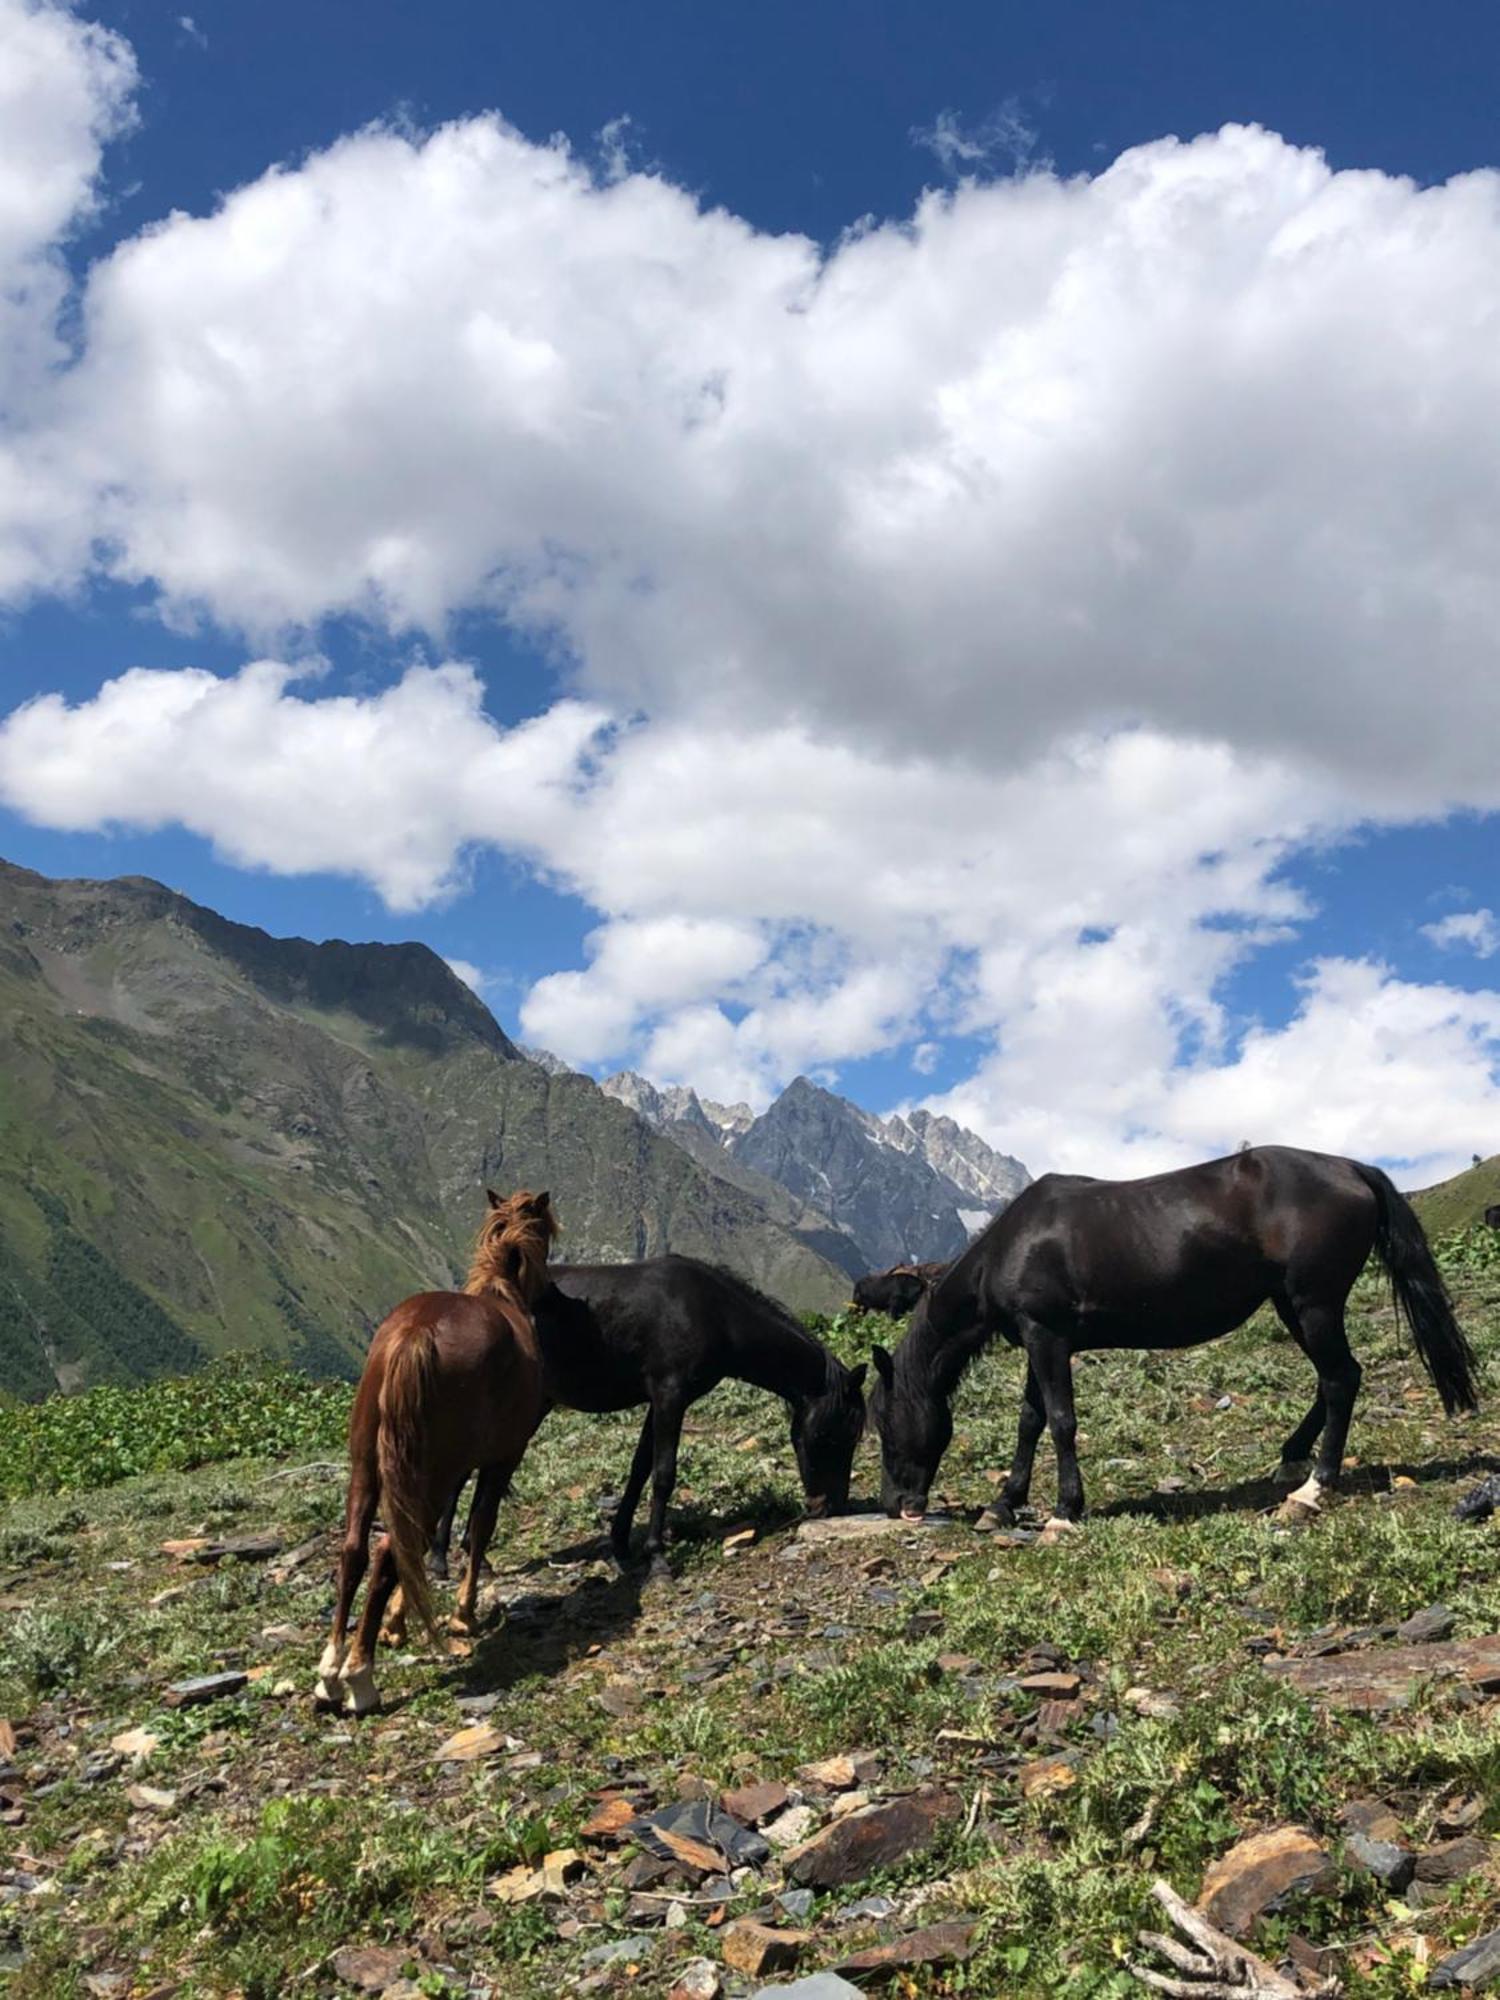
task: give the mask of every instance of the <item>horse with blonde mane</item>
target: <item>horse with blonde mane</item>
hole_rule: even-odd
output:
[[[478,1471],[468,1563],[450,1630],[472,1633],[481,1564],[513,1473],[544,1412],[541,1363],[530,1308],[547,1281],[547,1255],[558,1228],[547,1193],[517,1192],[504,1200],[487,1190],[489,1212],[479,1233],[464,1290],[422,1292],[399,1304],[376,1330],[349,1420],[351,1469],[333,1629],[318,1669],[317,1700],[359,1716],[379,1706],[373,1668],[382,1615],[399,1584],[402,1613],[436,1638],[436,1615],[425,1568],[426,1548],[457,1484]],[[362,1615],[352,1646],[346,1638],[353,1601],[370,1559],[369,1539],[378,1505],[384,1522]]]

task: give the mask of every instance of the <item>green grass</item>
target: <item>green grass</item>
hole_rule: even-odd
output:
[[[1351,1798],[1383,1798],[1422,1843],[1450,1794],[1482,1794],[1481,1833],[1500,1831],[1500,1733],[1493,1701],[1468,1706],[1440,1687],[1399,1715],[1331,1717],[1262,1669],[1246,1642],[1304,1646],[1329,1628],[1392,1621],[1440,1599],[1466,1635],[1500,1630],[1496,1529],[1455,1524],[1451,1505],[1500,1445],[1489,1415],[1447,1426],[1372,1277],[1359,1287],[1355,1345],[1366,1367],[1346,1500],[1306,1534],[1276,1531],[1260,1483],[1310,1396],[1305,1361],[1269,1321],[1185,1356],[1120,1355],[1080,1362],[1076,1388],[1091,1519],[1057,1546],[1002,1546],[960,1527],[824,1552],[789,1535],[798,1495],[781,1404],[732,1384],[692,1409],[683,1445],[674,1585],[618,1583],[589,1549],[631,1456],[638,1419],[553,1415],[537,1437],[503,1516],[485,1601],[512,1601],[467,1660],[382,1657],[388,1711],[358,1726],[314,1714],[307,1699],[329,1609],[347,1391],[254,1366],[41,1405],[0,1426],[0,1590],[0,1709],[18,1728],[25,1824],[0,1835],[66,1892],[0,1913],[27,1946],[7,1991],[22,2000],[84,1995],[85,1973],[118,1967],[197,1996],[334,1990],[322,1968],[342,1944],[428,1942],[511,2000],[573,1991],[588,1948],[641,1928],[600,1849],[570,1905],[581,1929],[559,1934],[560,1907],[501,1905],[484,1886],[497,1872],[577,1841],[597,1789],[633,1771],[667,1802],[684,1780],[786,1779],[808,1759],[862,1746],[882,1753],[884,1789],[934,1779],[959,1791],[965,1811],[941,1842],[886,1876],[816,1900],[808,1968],[833,1961],[872,1933],[827,1924],[840,1902],[877,1889],[922,1903],[909,1924],[963,1911],[981,1919],[969,1966],[915,1976],[899,1995],[1110,1998],[1138,1992],[1125,1965],[1157,1874],[1194,1896],[1207,1866],[1242,1834],[1288,1820],[1310,1825],[1338,1851],[1339,1812]],[[1347,1947],[1352,2000],[1391,2000],[1420,1989],[1422,1963],[1500,1921],[1494,1875],[1474,1874],[1426,1908],[1404,1910],[1347,1870],[1331,1896],[1269,1919],[1259,1943],[1272,1957],[1290,1931]],[[939,1487],[970,1511],[991,1494],[1011,1451],[1020,1369],[1000,1352],[965,1382]],[[323,1543],[300,1564],[181,1568],[160,1551],[166,1537],[228,1529]],[[1039,1706],[1016,1682],[1034,1647],[1056,1648],[1088,1681],[1055,1742],[1035,1741]],[[436,1745],[466,1719],[456,1697],[486,1691],[523,1752],[470,1767],[435,1764]],[[719,1945],[696,1911],[681,1931],[657,1934],[638,1976],[614,1973],[605,1995],[666,1993],[672,1965]],[[1443,1253],[1482,1355],[1500,1347],[1488,1273],[1456,1244]],[[226,1666],[266,1669],[233,1699],[175,1713],[161,1699],[169,1681]],[[1056,1750],[1075,1758],[1072,1787],[1028,1801],[1017,1766]],[[112,1736],[134,1726],[160,1738],[143,1765],[97,1776]],[[840,1316],[822,1329],[849,1359],[868,1351],[873,1325]],[[166,1814],[131,1807],[132,1780],[177,1794]],[[1173,1697],[1176,1711],[1152,1719],[1123,1698],[1137,1687]],[[624,1717],[599,1700],[612,1679],[640,1692]],[[874,1489],[877,1459],[868,1441],[856,1466],[856,1492]],[[723,1538],[748,1520],[758,1539],[730,1557]],[[1034,1497],[1046,1507],[1053,1473],[1044,1448]],[[753,1879],[736,1893],[735,1912],[766,1900]]]
[[[105,1386],[8,1410],[0,1430],[0,1498],[100,1487],[147,1472],[185,1469],[211,1463],[343,1448],[353,1390],[347,1383],[316,1381],[269,1360],[240,1357],[213,1364],[192,1377],[168,1379],[139,1388]]]

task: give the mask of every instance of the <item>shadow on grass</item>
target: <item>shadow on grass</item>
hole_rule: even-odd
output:
[[[610,1578],[586,1576],[571,1590],[555,1595],[529,1593],[511,1601],[497,1624],[486,1625],[456,1680],[456,1692],[469,1696],[502,1691],[533,1675],[554,1676],[591,1650],[605,1645],[629,1629],[639,1615],[646,1575],[635,1571]]]
[[[1165,1521],[1193,1520],[1233,1512],[1266,1512],[1280,1505],[1289,1489],[1267,1476],[1223,1486],[1172,1494],[1157,1492],[1135,1498],[1119,1498],[1090,1511],[1098,1518],[1141,1517]],[[1389,1492],[1398,1477],[1414,1480],[1418,1486],[1481,1478],[1500,1470],[1500,1460],[1493,1453],[1477,1452],[1461,1458],[1440,1458],[1419,1463],[1394,1461],[1366,1464],[1344,1471],[1338,1492],[1346,1499]]]

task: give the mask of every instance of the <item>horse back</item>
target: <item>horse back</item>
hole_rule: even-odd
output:
[[[1264,1146],[1179,1170],[1128,1181],[1091,1180],[1080,1176],[1045,1176],[1023,1192],[998,1220],[976,1279],[997,1305],[1043,1321],[1065,1319],[1108,1343],[1131,1338],[1145,1324],[1155,1330],[1156,1344],[1172,1344],[1175,1324],[1185,1339],[1214,1324],[1235,1325],[1298,1270],[1327,1267],[1351,1283],[1374,1243],[1375,1205],[1370,1188],[1349,1160],[1290,1148]]]
[[[531,1315],[520,1304],[493,1293],[431,1291],[413,1295],[394,1308],[373,1336],[351,1420],[351,1443],[378,1424],[380,1396],[389,1362],[398,1349],[420,1343],[425,1349],[434,1403],[442,1412],[442,1426],[456,1437],[472,1435],[524,1442],[541,1417],[542,1369],[539,1343]]]

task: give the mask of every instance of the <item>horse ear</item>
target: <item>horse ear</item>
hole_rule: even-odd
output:
[[[488,1207],[493,1210],[499,1209],[504,1206],[502,1199],[491,1189],[487,1188],[485,1192]]]
[[[872,1351],[872,1358],[877,1373],[888,1388],[893,1384],[893,1365],[892,1356],[882,1347],[876,1344]]]
[[[536,1211],[541,1212],[547,1210],[550,1206],[550,1191],[544,1191],[535,1196],[533,1206]]]
[[[862,1388],[867,1372],[867,1365],[864,1361],[849,1370],[851,1384],[856,1389]]]

